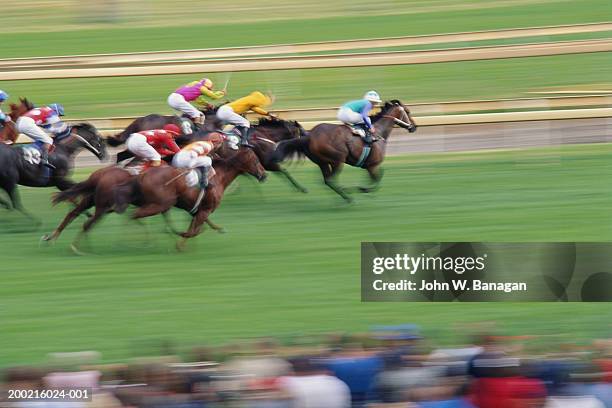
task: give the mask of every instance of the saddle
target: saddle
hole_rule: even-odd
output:
[[[366,136],[365,130],[362,128],[357,126],[346,124],[344,124],[351,132],[353,135],[358,136],[362,138]]]
[[[15,148],[19,149],[23,160],[27,163],[34,166],[38,167],[42,170],[40,174],[41,180],[40,180],[43,184],[46,183],[51,176],[52,170],[48,167],[42,165],[42,157],[41,148],[42,150],[41,142],[35,142],[22,145],[15,147]],[[49,155],[53,152],[55,146],[53,145],[50,150]]]
[[[152,167],[149,161],[145,161],[136,157],[130,158],[132,159],[127,159],[117,164],[117,167],[123,168],[124,170],[128,171],[131,175],[136,176],[144,173]],[[159,167],[163,166],[168,165],[163,159]]]
[[[184,115],[180,117],[181,121],[181,129],[185,135],[190,135],[199,130],[199,128],[188,116]]]

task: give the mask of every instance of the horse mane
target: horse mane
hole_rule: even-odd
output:
[[[301,126],[297,121],[291,120],[292,121],[275,118],[261,117],[255,126],[259,126],[273,128],[283,128],[290,132],[294,126],[295,127],[300,128]]]
[[[28,97],[22,97],[24,98],[19,97],[20,101],[28,110],[31,110],[35,108],[34,104],[30,102],[27,98]]]
[[[224,105],[224,103],[217,105],[210,104],[201,108],[200,111],[201,112],[205,114],[216,114],[216,113],[220,107]]]
[[[374,122],[375,122],[382,118],[389,110],[396,106],[403,106],[402,102],[401,101],[397,99],[392,99],[394,100],[386,101],[383,106],[379,112],[371,116],[370,117],[373,123]]]

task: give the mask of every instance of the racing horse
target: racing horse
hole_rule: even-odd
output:
[[[106,214],[112,212],[123,213],[129,204],[140,206],[131,217],[137,219],[163,213],[166,223],[168,211],[174,206],[184,209],[192,214],[193,218],[189,230],[183,233],[174,232],[186,239],[198,235],[204,222],[217,229],[208,217],[219,205],[227,186],[240,174],[251,174],[261,181],[265,179],[265,171],[254,152],[248,148],[242,148],[230,156],[215,159],[215,173],[200,205],[194,209],[199,199],[199,189],[187,185],[184,169],[178,169],[168,166],[152,168],[137,176],[133,176],[122,168],[113,166],[96,171],[85,181],[66,191],[58,193],[53,200],[54,204],[64,201],[70,201],[82,196],[78,206],[71,211],[54,232],[42,238],[46,241],[55,240],[69,223],[88,208],[95,206],[95,214],[85,222],[81,231],[75,239],[71,246],[76,253],[80,253],[79,243],[83,236]],[[184,241],[178,245],[179,250],[184,245]]]
[[[183,130],[183,134],[187,137],[186,141],[192,133],[199,131],[203,131],[207,132],[216,130],[222,127],[222,123],[216,116],[217,107],[210,105],[201,111],[205,116],[205,122],[201,129],[196,129],[190,120],[176,115],[170,115],[150,114],[136,119],[122,131],[116,135],[107,138],[107,143],[111,146],[118,146],[126,142],[131,134],[147,130],[160,129],[165,125],[170,124],[174,124]],[[128,153],[123,153],[117,157],[119,162],[132,156]],[[177,143],[181,142],[181,138],[177,138]]]
[[[378,140],[370,146],[366,145],[361,137],[357,137],[348,125],[320,124],[314,127],[306,137],[279,142],[272,160],[279,162],[294,154],[306,156],[320,167],[325,184],[348,202],[352,202],[352,198],[347,193],[335,180],[344,163],[366,169],[370,177],[371,186],[358,188],[362,192],[370,192],[377,188],[382,177],[380,166],[384,159],[388,139],[395,124],[411,132],[416,132],[417,127],[408,109],[398,100],[392,100],[385,103],[380,112],[370,118],[375,127],[375,136]]]
[[[60,190],[66,190],[76,184],[68,178],[73,166],[74,158],[82,149],[86,149],[95,155],[101,162],[106,156],[106,148],[102,138],[94,126],[86,123],[72,125],[70,134],[60,139],[56,139],[53,152],[49,154],[49,160],[56,168],[52,170],[40,164],[41,160],[40,148],[34,143],[17,146],[9,146],[0,142],[0,190],[4,190],[10,198],[10,203],[0,197],[0,204],[8,209],[16,209],[28,217],[33,218],[22,206],[17,189],[17,185],[36,187],[56,187]],[[14,121],[33,107],[27,99],[22,99],[19,105],[11,104],[11,117]]]
[[[276,118],[261,118],[251,128],[249,135],[249,142],[253,146],[253,150],[266,171],[275,172],[283,176],[300,192],[307,193],[307,189],[297,182],[289,172],[277,162],[273,160],[273,155],[277,145],[280,141],[305,137],[307,133],[303,127],[296,121],[289,121]],[[185,144],[191,141],[200,140],[211,132],[209,131],[201,131],[177,140],[178,145]],[[227,132],[221,132],[228,136],[236,138],[236,144],[239,136],[235,135],[232,131]]]

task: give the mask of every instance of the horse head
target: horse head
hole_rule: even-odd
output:
[[[9,106],[10,107],[10,111],[9,115],[14,122],[21,116],[22,116],[32,109],[34,109],[34,105],[29,101],[25,98],[20,98],[20,103],[18,104],[11,103]]]
[[[417,126],[412,117],[409,109],[404,106],[401,101],[397,99],[385,102],[380,112],[373,117],[373,121],[375,122],[382,118],[389,118],[393,119],[394,123],[412,133],[417,130]]]
[[[241,173],[250,175],[256,178],[258,181],[263,182],[267,176],[264,168],[255,152],[249,147],[241,147],[237,153],[230,159],[233,167],[234,167]]]
[[[94,126],[88,123],[81,123],[73,125],[71,135],[74,139],[77,146],[86,149],[96,156],[101,161],[107,157],[106,145],[102,137]]]

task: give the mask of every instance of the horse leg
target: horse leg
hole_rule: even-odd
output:
[[[94,205],[94,200],[93,195],[89,197],[84,197],[79,204],[68,213],[60,224],[51,234],[47,234],[42,237],[42,241],[53,241],[58,238],[62,231],[76,218],[81,214]]]
[[[212,222],[208,217],[205,222],[208,225],[214,230],[220,233],[225,233],[226,231],[224,228]]]
[[[106,207],[96,207],[94,215],[85,222],[82,229],[77,236],[71,245],[71,249],[78,255],[84,255],[84,253],[79,249],[79,245],[81,240],[96,223],[108,212],[109,212],[110,208]]]
[[[359,191],[364,193],[368,193],[374,191],[378,189],[384,172],[378,165],[370,167],[366,169],[370,177],[371,183],[370,187],[359,187]]]
[[[11,205],[10,201],[8,201],[2,197],[0,197],[0,206],[4,207],[5,209],[10,210],[12,209],[12,205]],[[8,192],[7,193],[8,195]]]
[[[166,212],[169,210],[171,206],[154,203],[150,203],[138,208],[131,216],[132,219],[137,219],[155,215]]]
[[[25,216],[35,222],[36,226],[40,226],[43,222],[31,214],[22,206],[20,196],[16,184],[11,184],[13,185],[4,186],[5,190],[8,194],[14,209],[18,210],[20,212]]]
[[[330,163],[320,162],[319,166],[323,174],[325,184],[343,198],[350,204],[353,200],[344,190],[344,189],[337,184],[334,179],[341,167],[341,163]]]
[[[175,235],[180,235],[180,232],[175,228],[174,227],[171,222],[169,210],[162,213],[167,231]]]
[[[179,252],[184,250],[187,239],[191,238],[198,235],[202,228],[203,223],[207,221],[211,211],[206,210],[197,212],[193,217],[190,225],[188,231],[181,234],[182,239],[178,243],[177,241],[176,247]]]
[[[61,191],[64,191],[74,186],[76,183],[71,180],[67,179],[63,177],[57,177],[54,182],[55,186]],[[76,197],[68,200],[74,205],[77,206],[81,205]],[[92,214],[87,211],[85,211],[85,215],[89,218],[91,218]],[[91,205],[92,207],[93,205],[93,201]]]
[[[274,163],[270,161],[270,163],[267,163],[267,166],[264,166],[266,170],[279,173],[283,175],[292,185],[295,188],[300,192],[304,193],[308,193],[308,191],[305,187],[298,183],[288,171],[288,170],[277,163]]]

